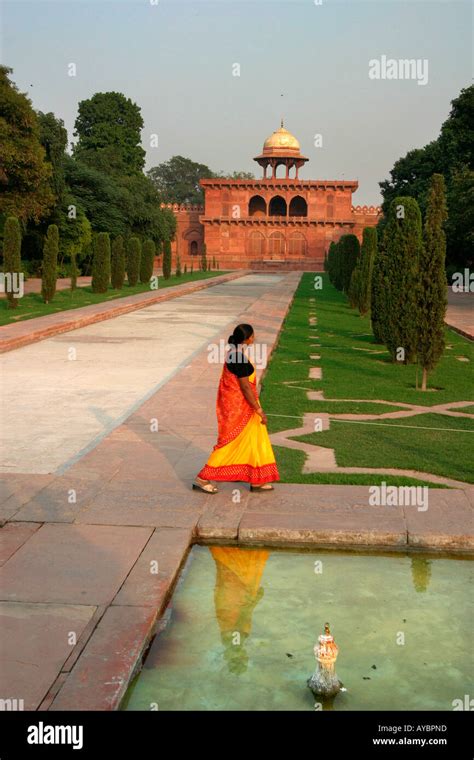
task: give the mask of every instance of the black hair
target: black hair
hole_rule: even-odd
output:
[[[249,324],[238,324],[234,329],[233,334],[228,337],[228,343],[235,346],[240,344],[252,336],[254,331],[252,326]]]

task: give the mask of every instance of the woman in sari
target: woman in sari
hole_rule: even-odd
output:
[[[267,419],[258,399],[255,368],[246,355],[245,347],[254,343],[254,332],[252,326],[247,324],[239,324],[227,341],[231,347],[226,356],[219,384],[217,402],[218,440],[206,464],[198,474],[192,486],[207,493],[216,493],[218,489],[209,481],[239,481],[248,482],[252,491],[269,491],[274,489],[270,482],[280,480],[266,425]]]

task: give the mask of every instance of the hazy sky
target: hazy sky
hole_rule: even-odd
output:
[[[252,160],[284,115],[285,125],[300,140],[302,151],[310,159],[300,174],[307,179],[359,179],[354,203],[379,203],[378,182],[386,178],[396,158],[435,139],[450,110],[450,102],[471,80],[472,19],[470,2],[413,0],[345,0],[254,0],[245,3],[240,0],[107,0],[92,2],[77,0],[2,1],[1,61],[14,70],[13,78],[20,90],[28,93],[35,108],[63,118],[72,141],[78,102],[100,91],[120,91],[140,105],[145,125],[142,136],[147,155],[147,169],[178,153],[223,171],[246,170],[260,176],[261,170]],[[383,57],[398,59],[428,59],[428,83],[420,86],[416,80],[369,79],[369,60]],[[150,134],[158,133],[158,147],[150,148]],[[77,77],[68,76],[69,63],[77,64]],[[314,135],[322,134],[323,147],[314,147]],[[238,63],[241,76],[233,76]]]

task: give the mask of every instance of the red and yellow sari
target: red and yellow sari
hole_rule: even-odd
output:
[[[218,440],[208,461],[198,475],[201,479],[220,481],[244,481],[256,486],[279,480],[279,474],[266,426],[262,424],[261,418],[246,400],[241,390],[237,376],[232,373],[224,362],[218,390],[217,401]],[[256,374],[255,369],[248,378],[257,402],[258,398],[256,383]]]

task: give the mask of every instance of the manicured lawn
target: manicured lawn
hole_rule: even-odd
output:
[[[392,364],[385,347],[374,343],[369,318],[362,318],[348,306],[345,296],[334,289],[325,276],[322,290],[313,290],[313,274],[307,272],[301,280],[292,305],[263,381],[262,402],[268,415],[270,432],[299,427],[304,412],[374,414],[397,410],[397,402],[428,406],[473,400],[474,378],[472,369],[474,357],[472,343],[453,331],[446,329],[447,350],[429,380],[429,392],[416,391],[416,366]],[[337,465],[416,469],[472,482],[470,455],[473,420],[449,417],[434,413],[393,420],[358,422],[331,420],[330,430],[305,436],[303,440],[335,449]],[[290,482],[344,482],[348,483],[379,482],[375,475],[359,476],[337,474],[300,475],[304,454],[279,447],[278,461],[285,478]],[[308,401],[305,390],[323,390],[326,401]],[[310,366],[322,367],[322,380],[308,380]],[[310,311],[317,317],[317,325],[309,325]],[[372,403],[375,398],[391,403],[385,405]],[[470,362],[460,362],[456,356],[468,357]],[[447,430],[424,430],[419,427],[442,428]],[[309,359],[311,354],[319,355],[320,359]]]
[[[63,311],[82,307],[140,293],[149,292],[150,288],[148,284],[141,284],[131,287],[127,284],[119,291],[110,288],[106,294],[94,294],[90,286],[78,288],[74,291],[66,290],[57,291],[53,301],[48,304],[44,304],[40,293],[29,294],[20,299],[18,307],[14,309],[8,308],[6,297],[0,299],[0,326]],[[158,292],[162,289],[192,281],[200,280],[218,276],[227,273],[222,271],[185,273],[180,277],[173,276],[166,280],[160,276]]]

